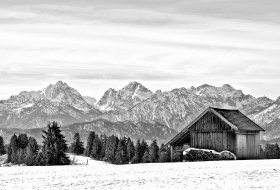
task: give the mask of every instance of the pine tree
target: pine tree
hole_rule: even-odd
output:
[[[11,137],[10,142],[8,148],[8,155],[7,162],[12,162],[10,163],[17,164],[18,162],[18,157],[17,153],[19,148],[18,145],[18,138],[15,134]]]
[[[28,138],[27,134],[19,134],[18,139],[18,147],[21,149],[25,149],[27,147],[28,143]]]
[[[158,162],[159,154],[158,155],[159,151],[159,148],[157,144],[157,142],[155,139],[150,146],[149,149],[150,157],[150,161],[151,163],[155,163]]]
[[[28,144],[28,138],[27,134],[19,134],[19,136],[17,138],[17,143],[18,149],[16,153],[17,155],[17,164],[21,164],[25,163],[26,155],[26,148]]]
[[[132,160],[132,162],[133,164],[138,163],[140,163],[142,159],[142,157],[140,157],[141,146],[139,138],[136,143],[135,149],[134,156]]]
[[[101,147],[100,159],[103,159],[105,156],[106,146],[107,140],[107,136],[104,134],[100,136],[101,145],[103,146],[101,146],[102,148]]]
[[[36,157],[35,161],[35,165],[38,166],[43,166],[47,165],[46,160],[47,162],[47,159],[44,154],[43,152],[39,152]]]
[[[134,156],[134,153],[135,149],[133,141],[132,142],[130,138],[128,138],[127,141],[127,148],[128,162],[131,162]]]
[[[92,158],[97,159],[101,159],[102,157],[101,158],[102,145],[101,141],[98,135],[96,135],[93,141],[91,155]]]
[[[118,144],[118,146],[116,152],[115,160],[115,164],[122,165],[120,164],[124,164],[124,150],[123,152],[124,148],[123,143],[122,139],[121,139]]]
[[[143,157],[145,152],[150,149],[149,148],[149,147],[146,141],[144,140],[142,140],[140,148],[139,157],[140,155],[140,159],[141,161]]]
[[[142,159],[142,163],[149,163],[150,161],[150,155],[148,150],[146,150],[144,154]]]
[[[29,166],[37,165],[36,164],[36,160],[38,153],[39,147],[35,138],[31,137],[30,137],[28,141],[27,149],[26,153],[25,164]]]
[[[24,149],[20,149],[22,148],[18,149],[17,153],[17,157],[18,159],[17,164],[21,164],[25,163],[26,155],[26,148]]]
[[[167,162],[171,161],[170,160],[169,148],[168,148],[164,146],[166,145],[162,144],[159,150],[159,159],[158,161],[162,163]]]
[[[167,162],[171,162],[171,148],[170,147],[166,147],[167,159],[166,163]]]
[[[5,154],[6,152],[3,138],[4,137],[0,136],[0,156]]]
[[[121,139],[120,138],[116,152],[115,161],[116,164],[127,164],[128,162],[127,147],[127,140],[125,137]]]
[[[123,158],[124,158],[123,162],[124,164],[128,164],[129,162],[128,152],[127,148],[128,144],[128,138],[124,137],[122,138],[123,144],[123,155],[124,153]]]
[[[119,139],[116,136],[112,135],[113,136],[109,136],[107,140],[105,154],[104,160],[109,162],[114,163],[115,161],[115,154],[117,147]]]
[[[85,155],[89,157],[91,154],[93,141],[95,137],[95,132],[93,131],[91,132],[90,132],[88,137],[87,140],[87,144],[85,152]]]
[[[75,133],[74,137],[73,138],[73,142],[70,147],[70,152],[75,154],[79,155],[83,154],[85,149],[84,148],[83,142],[80,140],[80,136],[79,133]]]
[[[46,159],[45,162],[46,165],[66,165],[70,164],[70,161],[67,155],[66,156],[67,146],[65,136],[61,134],[61,132],[60,127],[59,127],[57,122],[53,122],[48,124],[48,128],[45,132],[43,129],[43,145],[42,149],[43,155],[42,157]]]

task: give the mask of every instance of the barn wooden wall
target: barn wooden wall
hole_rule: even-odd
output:
[[[228,151],[235,152],[235,136],[233,132],[194,132],[192,133],[191,134],[191,147],[206,149],[213,149],[217,151],[230,150]]]
[[[208,112],[199,120],[191,127],[189,129],[190,133],[191,147],[199,148],[212,149],[219,151],[228,150],[235,153],[235,131],[233,131],[229,125],[223,121],[221,119],[211,112]]]
[[[236,134],[236,153],[239,159],[240,158],[245,158],[243,159],[250,158],[258,158],[260,155],[260,132],[252,132],[248,133],[240,133]]]

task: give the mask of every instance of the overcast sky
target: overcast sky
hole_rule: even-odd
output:
[[[267,96],[274,99],[280,95],[280,0],[210,0],[73,0],[62,0],[58,3],[54,0],[0,0],[0,99],[5,99],[24,90],[38,90],[61,79],[85,95],[92,96],[98,99],[110,87],[119,89],[131,81],[138,81],[155,92],[157,89],[170,90],[174,88],[196,86],[207,83],[218,86],[227,83],[255,96]]]

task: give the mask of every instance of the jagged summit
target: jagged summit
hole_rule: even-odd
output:
[[[125,88],[134,89],[138,86],[144,86],[142,84],[136,81],[132,81],[134,82],[131,82],[124,87]]]
[[[36,128],[44,127],[48,121],[55,120],[59,120],[63,124],[70,124],[73,122],[79,121],[90,120],[96,116],[100,113],[95,107],[92,103],[93,99],[87,98],[87,102],[85,99],[78,91],[72,88],[62,81],[58,81],[57,83],[48,85],[47,87],[42,90],[34,91],[24,91],[15,96],[11,96],[8,100],[1,101],[0,106],[0,120],[3,121],[0,125],[0,127],[9,127]]]
[[[227,84],[224,84],[222,87],[222,88],[231,90],[235,90],[236,89],[231,86],[232,85]]]
[[[209,88],[213,88],[215,89],[220,88],[228,90],[237,90],[229,84],[225,84],[220,87],[217,87],[212,85],[206,84],[202,84],[204,85],[201,85],[195,88],[195,87],[192,86],[188,89],[191,90],[199,90]]]
[[[108,89],[104,94],[97,104],[97,105],[102,111],[119,110],[127,110],[144,100],[152,96],[153,93],[148,89],[141,84],[141,83],[134,81],[135,82],[131,82],[120,90],[117,91],[113,89]]]
[[[114,89],[113,88],[110,88],[104,93],[110,95],[112,94],[115,94],[117,91]]]
[[[134,81],[132,82],[131,82],[122,89],[122,90],[126,90],[135,91],[138,89],[140,89],[142,91],[147,92],[151,90],[148,89],[140,83],[135,81]]]
[[[64,88],[69,87],[67,84],[61,81],[58,81],[55,85],[55,87],[60,88]]]
[[[204,84],[202,85],[197,87],[196,89],[198,90],[211,87],[215,87],[214,86],[206,84]]]

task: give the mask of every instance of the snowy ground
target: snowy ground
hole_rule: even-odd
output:
[[[75,159],[79,165],[67,166],[41,167],[0,167],[0,189],[93,189],[177,189],[194,189],[198,190],[203,189],[265,189],[270,190],[275,189],[280,190],[280,160],[233,161],[206,162],[186,163],[143,164],[118,166],[92,160],[85,157],[76,156]]]

